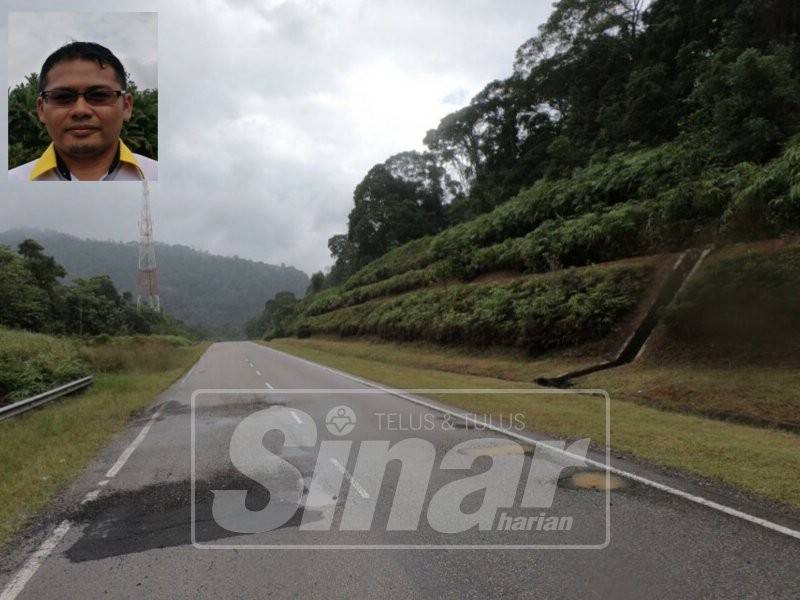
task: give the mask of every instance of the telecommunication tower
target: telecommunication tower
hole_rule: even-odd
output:
[[[158,285],[158,271],[153,243],[153,224],[149,201],[149,187],[147,181],[143,181],[143,192],[141,210],[139,221],[139,249],[137,283],[137,307],[141,307],[143,303],[147,305],[152,309],[160,312],[160,305]]]

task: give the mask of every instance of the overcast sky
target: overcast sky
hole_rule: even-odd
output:
[[[151,187],[156,239],[222,254],[293,265],[310,273],[331,264],[326,239],[345,230],[354,188],[371,166],[400,151],[423,148],[422,138],[442,117],[466,104],[489,81],[510,75],[516,47],[533,35],[550,10],[550,0],[178,0],[163,2],[115,2],[115,11],[158,11],[158,45],[150,38],[152,15],[42,15],[41,21],[20,15],[0,15],[0,39],[9,39],[8,61],[0,61],[9,85],[41,67],[43,43],[55,48],[73,38],[101,41],[116,51],[140,87],[159,87],[159,182]],[[21,225],[49,228],[85,237],[128,241],[136,238],[140,190],[138,184],[9,184],[0,176],[0,229]],[[94,1],[6,0],[10,11],[89,11],[98,5]],[[0,108],[6,136],[7,97]],[[1,159],[7,165],[5,147]]]
[[[156,13],[93,13],[71,12],[12,12],[8,17],[8,86],[13,87],[24,80],[32,71],[38,74],[46,57],[57,48],[72,41],[94,41],[107,47],[120,59],[129,75],[139,88],[156,88],[158,81],[157,65],[158,45]]]

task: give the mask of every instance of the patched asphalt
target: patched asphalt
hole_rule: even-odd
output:
[[[234,469],[228,452],[231,432],[250,413],[273,406],[288,407],[311,416],[318,425],[320,439],[332,439],[322,424],[329,408],[345,403],[355,411],[359,425],[347,438],[355,443],[383,438],[395,444],[409,433],[378,430],[377,412],[394,412],[420,417],[431,410],[385,393],[352,396],[273,394],[207,395],[198,398],[195,415],[196,454],[195,529],[192,540],[190,396],[200,388],[264,388],[266,382],[279,389],[344,389],[365,387],[328,370],[249,342],[214,344],[185,381],[178,382],[156,400],[162,411],[145,439],[95,501],[80,503],[134,438],[156,407],[140,416],[98,456],[32,528],[12,543],[0,563],[0,590],[58,522],[67,518],[73,526],[29,581],[19,599],[120,597],[197,598],[364,598],[368,597],[453,598],[521,597],[530,598],[666,598],[800,598],[800,541],[628,480],[611,491],[611,541],[604,549],[494,550],[415,549],[331,550],[242,549],[260,545],[411,544],[415,545],[544,544],[604,545],[606,492],[594,470],[570,468],[560,474],[555,502],[548,514],[573,516],[575,529],[569,532],[505,531],[469,531],[459,534],[442,534],[430,527],[423,516],[418,532],[385,532],[400,473],[399,463],[389,464],[378,499],[372,530],[361,533],[336,531],[316,532],[301,531],[302,509],[278,530],[262,534],[238,534],[221,528],[210,515],[214,490],[248,490],[247,509],[256,510],[268,504],[271,493]],[[663,482],[745,508],[755,505],[723,488],[615,459],[614,464]],[[450,429],[412,432],[435,446],[438,464],[445,452],[461,441],[498,435],[458,425]],[[309,482],[315,463],[314,453],[300,448],[283,454]],[[455,481],[459,474],[434,468],[430,489]],[[471,474],[484,473],[493,461],[484,455],[473,462]],[[346,481],[341,493],[330,493],[339,517],[347,497]],[[466,496],[461,508],[467,513],[481,505],[481,494]],[[778,516],[793,524],[797,516],[789,512]],[[207,545],[227,545],[231,549],[207,549]],[[354,457],[346,467],[353,473]]]

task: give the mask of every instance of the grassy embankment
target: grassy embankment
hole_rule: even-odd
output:
[[[800,240],[788,238],[755,243],[728,246],[711,255],[705,265],[666,311],[665,322],[656,329],[640,360],[620,368],[594,374],[577,381],[575,385],[607,387],[617,398],[652,406],[752,424],[779,428],[800,433]]]
[[[275,339],[272,346],[397,387],[499,387],[529,383],[539,376],[552,376],[612,354],[643,309],[658,277],[623,264],[612,277],[609,262],[697,247],[788,236],[800,230],[800,138],[794,138],[779,157],[764,165],[747,163],[727,167],[681,143],[622,154],[601,160],[563,180],[538,182],[491,212],[389,251],[338,285],[302,300],[292,320],[265,332],[267,338],[316,336],[308,340]],[[666,325],[657,330],[643,361],[576,381],[580,387],[606,387],[614,399],[612,445],[619,451],[728,483],[800,507],[800,481],[786,475],[800,468],[800,407],[798,373],[800,365],[800,251],[762,258],[747,256],[769,248],[733,249],[723,248],[667,312]],[[587,435],[600,440],[594,419],[598,408],[584,398],[579,404],[564,397],[545,403],[503,396],[503,402],[451,395],[445,401],[479,412],[524,411],[530,428],[563,436]],[[778,246],[799,245],[790,241],[766,243]],[[368,342],[356,336],[370,336],[384,340]],[[420,340],[447,346],[422,346]],[[505,346],[507,351],[484,350]]]
[[[688,471],[800,508],[800,481],[786,474],[800,471],[800,435],[657,409],[621,398],[612,384],[608,388],[612,398],[611,443],[614,450],[668,467]],[[563,366],[551,360],[533,360],[501,354],[485,354],[477,358],[473,353],[451,349],[444,351],[430,345],[392,343],[380,341],[313,339],[278,339],[265,343],[271,347],[397,388],[481,388],[538,387],[529,382],[543,371],[559,370]],[[566,437],[588,437],[603,443],[603,400],[584,396],[513,396],[447,395],[440,398],[443,402],[480,414],[504,415],[507,420],[510,413],[523,413],[527,428]],[[747,379],[741,378],[741,390],[746,390]]]
[[[726,246],[711,256],[666,311],[664,323],[656,329],[642,358],[629,365],[592,374],[574,382],[575,387],[606,389],[612,397],[612,445],[615,450],[672,468],[685,470],[800,508],[800,480],[786,475],[800,471],[800,245],[795,238]],[[326,338],[272,340],[270,346],[399,388],[498,387],[532,387],[536,376],[557,374],[575,366],[564,352],[530,356],[520,351],[471,349],[467,347],[357,339]],[[441,400],[478,413],[504,414],[522,412],[530,429],[568,437],[586,436],[602,441],[601,407],[595,399],[558,396],[542,401],[534,397],[490,397],[451,395]]]
[[[23,399],[53,388],[60,384],[76,380],[89,374],[88,365],[79,357],[77,344],[72,340],[8,329],[0,326],[0,405]]]
[[[138,412],[151,403],[156,396],[173,382],[200,357],[208,344],[191,344],[181,338],[165,336],[114,338],[101,345],[83,346],[73,340],[66,340],[25,332],[0,329],[0,348],[20,345],[39,350],[28,352],[23,363],[51,364],[56,360],[80,366],[80,376],[85,372],[95,374],[94,384],[84,392],[58,400],[0,424],[0,546],[37,514],[91,459]]]
[[[290,336],[306,324],[314,334],[315,317],[367,302],[438,285],[472,281],[482,275],[502,273],[533,274],[685,249],[692,246],[771,238],[800,230],[800,136],[789,142],[780,156],[763,166],[745,162],[727,168],[716,163],[714,157],[688,145],[673,142],[656,148],[618,154],[576,171],[567,179],[539,181],[490,212],[437,233],[394,248],[359,270],[341,284],[308,297],[300,303],[298,318],[284,329]]]

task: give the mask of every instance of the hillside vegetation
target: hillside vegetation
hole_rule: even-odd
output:
[[[281,326],[265,333],[270,337],[289,334],[337,333],[343,335],[375,334],[390,339],[412,339],[479,344],[520,345],[534,351],[575,344],[605,334],[627,313],[606,310],[602,303],[579,309],[591,317],[582,323],[568,312],[586,299],[565,288],[560,301],[553,302],[547,286],[525,286],[515,291],[511,309],[500,301],[471,302],[474,288],[495,299],[508,294],[500,284],[468,285],[469,280],[489,274],[521,275],[553,272],[632,257],[673,251],[693,246],[721,245],[800,232],[800,137],[777,158],[762,166],[746,163],[727,168],[701,169],[692,158],[680,158],[673,146],[617,156],[608,161],[578,171],[570,180],[542,181],[485,215],[391,251],[352,275],[342,285],[320,291],[284,311]],[[551,340],[540,343],[520,343],[515,332],[520,328],[550,330]],[[605,288],[607,301],[618,295],[627,297],[630,311],[645,289],[641,285],[635,290]],[[453,316],[465,333],[450,335],[440,333]],[[526,310],[519,304],[536,304],[541,310],[527,313],[524,325],[518,316]],[[552,326],[571,320],[572,330]],[[446,292],[422,290],[445,285]],[[471,326],[481,328],[481,334],[467,332]],[[674,163],[679,159],[686,163],[683,171]],[[426,313],[415,309],[416,305],[426,305]],[[590,323],[591,318],[601,319],[596,327]],[[572,297],[572,306],[563,302]]]
[[[46,335],[17,330],[10,330],[0,326],[0,403],[16,401],[40,393],[89,374],[89,366],[79,355],[79,346],[75,340],[58,338]]]
[[[160,270],[159,277],[161,302],[167,313],[191,327],[200,330],[209,336],[224,337],[241,337],[244,322],[263,309],[265,299],[284,289],[301,296],[310,282],[306,274],[290,266],[276,266],[234,257],[218,256],[183,246],[156,243],[156,255]],[[118,290],[135,294],[138,245],[132,242],[127,243],[82,239],[57,232],[15,229],[0,234],[0,243],[15,247],[27,238],[36,239],[55,260],[65,268],[68,280],[107,275]]]
[[[703,227],[717,223],[729,235],[774,235],[796,217],[797,135],[800,131],[800,6],[793,0],[558,0],[539,31],[517,49],[510,77],[488,83],[466,106],[450,114],[424,136],[425,152],[401,152],[372,167],[355,189],[346,232],[328,240],[335,265],[320,287],[363,285],[447,258],[466,276],[508,266],[530,270],[647,253],[654,246],[676,247],[709,236]],[[444,236],[398,251],[404,244],[444,231]]]
[[[275,297],[247,327],[251,337],[324,334],[363,335],[451,344],[515,346],[533,353],[573,346],[618,330],[644,300],[647,278],[619,277],[616,261],[704,247],[778,238],[800,233],[800,4],[787,0],[677,0],[559,0],[540,30],[517,50],[511,77],[489,83],[467,106],[447,116],[423,137],[427,152],[402,152],[373,167],[356,188],[346,232],[328,241],[335,264],[328,275],[314,274],[307,298]],[[670,313],[689,333],[706,331],[695,326],[698,319],[676,306]],[[568,270],[592,266],[607,285]],[[751,309],[769,312],[771,305],[758,298]],[[555,274],[547,283],[526,284],[542,274]],[[723,308],[717,321],[731,321],[733,312]],[[747,267],[759,272],[772,257]],[[794,263],[777,270],[796,270]]]
[[[143,334],[171,334],[191,336],[187,328],[166,313],[153,310],[146,306],[137,307],[130,292],[119,293],[108,275],[97,275],[87,278],[75,278],[68,282],[61,283],[67,276],[66,270],[36,240],[26,239],[18,245],[16,252],[0,244],[0,305],[4,309],[0,313],[0,326],[53,334],[77,336]]]
[[[563,272],[554,277],[517,278],[503,283],[450,284],[381,301],[374,301],[313,316],[299,318],[295,323],[298,332],[347,335],[376,335],[386,339],[415,340],[483,346],[492,345],[523,348],[533,353],[594,340],[608,334],[617,323],[637,306],[652,276],[651,268],[639,266]]]

